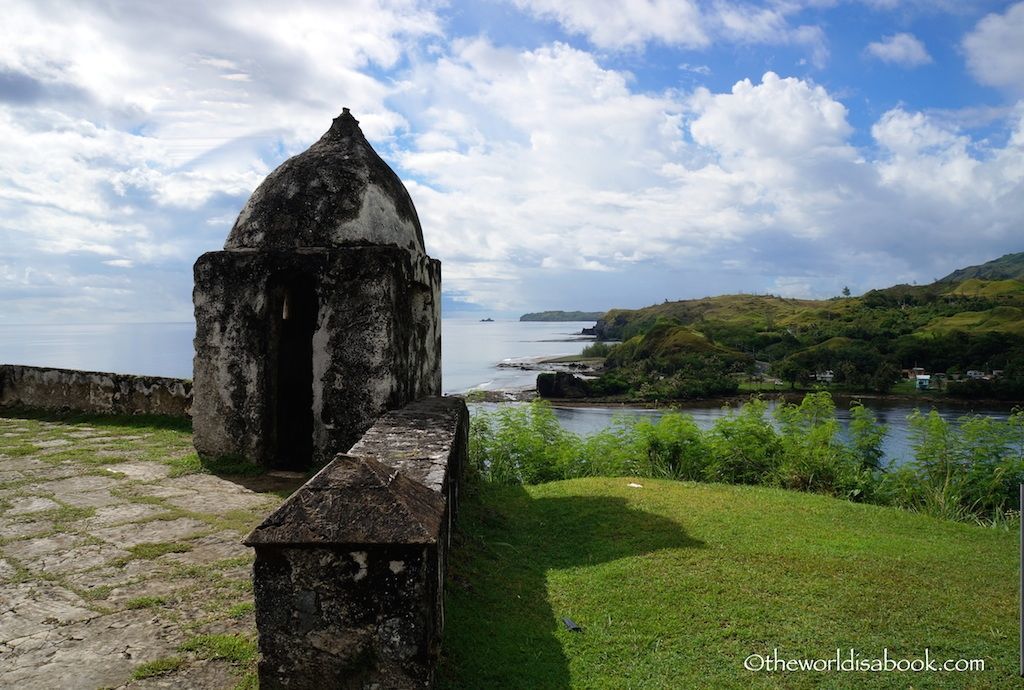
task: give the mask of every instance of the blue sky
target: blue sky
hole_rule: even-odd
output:
[[[400,2],[60,2],[7,0],[0,38],[0,323],[188,320],[191,315],[191,264],[201,252],[219,249],[248,194],[276,165],[314,142],[344,105],[352,108],[374,146],[406,182],[422,220],[428,252],[444,262],[445,312],[483,311],[497,315],[544,309],[602,309],[740,291],[818,298],[905,282],[926,283],[954,269],[1024,248],[1024,2],[861,0],[785,0],[751,3],[734,0],[485,0],[470,3]]]

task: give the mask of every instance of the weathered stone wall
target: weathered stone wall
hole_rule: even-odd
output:
[[[429,398],[384,415],[348,453],[338,456],[250,534],[245,543],[256,548],[254,590],[261,657],[259,665],[260,688],[421,688],[431,686],[444,622],[443,593],[450,536],[468,444],[468,412],[461,398]]]
[[[196,262],[194,298],[196,323],[194,374],[196,397],[193,408],[195,447],[204,455],[235,455],[270,464],[272,449],[268,365],[271,361],[268,287],[274,276],[289,271],[311,276],[317,285],[318,315],[313,340],[313,411],[314,463],[323,463],[351,445],[383,413],[425,396],[438,395],[441,389],[440,346],[440,262],[390,246],[354,246],[337,249],[302,248],[292,251],[226,251],[206,253]]]
[[[66,409],[87,412],[119,414],[151,414],[183,417],[188,416],[192,401],[192,384],[188,380],[169,378],[4,364],[0,366],[0,406],[20,406],[44,409]]]

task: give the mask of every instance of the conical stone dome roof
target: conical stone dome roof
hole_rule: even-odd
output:
[[[291,250],[301,248],[329,248],[372,245],[394,245],[418,254],[425,254],[421,227],[412,200],[400,179],[370,146],[349,109],[345,108],[326,133],[306,151],[287,160],[267,176],[245,204],[225,243],[225,250]]]

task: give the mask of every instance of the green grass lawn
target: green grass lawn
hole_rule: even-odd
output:
[[[526,487],[483,486],[466,492],[451,563],[443,659],[439,672],[442,687],[457,688],[961,687],[1021,687],[1017,672],[1017,535],[1013,532],[938,520],[894,509],[846,502],[815,495],[763,488],[619,478],[573,480]],[[752,673],[742,668],[745,657],[778,649],[782,658],[829,658],[852,647],[865,658],[875,658],[887,647],[891,658],[920,658],[926,649],[937,659],[985,659],[986,671],[969,673]],[[560,618],[569,617],[585,629],[581,634],[567,631]]]

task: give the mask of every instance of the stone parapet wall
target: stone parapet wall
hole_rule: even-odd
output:
[[[2,364],[0,368],[0,406],[58,410],[62,409],[93,413],[118,414],[148,414],[184,417],[189,416],[192,400],[192,384],[189,380],[159,377],[73,370],[57,368]]]
[[[248,536],[245,543],[256,550],[253,575],[260,653],[260,688],[421,688],[431,686],[444,623],[443,596],[447,558],[460,481],[467,457],[469,414],[462,398],[428,398],[383,415],[346,454],[341,454],[302,487]]]

